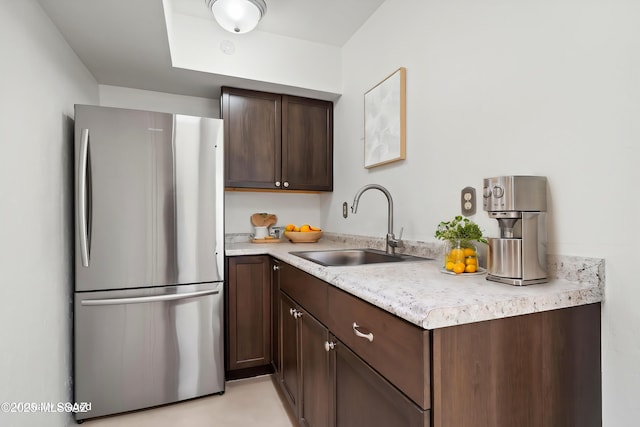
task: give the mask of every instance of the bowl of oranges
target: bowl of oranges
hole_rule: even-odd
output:
[[[487,243],[479,226],[469,219],[461,216],[456,216],[450,221],[444,221],[439,224],[435,233],[435,237],[441,240],[445,241],[444,252],[444,264],[441,270],[444,273],[460,275],[465,274],[480,274],[486,271],[478,266],[478,256],[475,242]]]
[[[293,243],[314,243],[318,241],[322,236],[322,231],[320,228],[312,226],[308,224],[304,224],[299,227],[293,224],[287,224],[285,227],[284,236]]]
[[[453,241],[445,245],[445,254],[444,265],[442,271],[449,274],[480,274],[485,272],[478,264],[478,255],[475,246],[465,242]]]

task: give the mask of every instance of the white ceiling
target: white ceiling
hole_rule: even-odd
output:
[[[99,84],[111,85],[210,98],[218,97],[221,85],[241,86],[255,88],[248,82],[232,77],[172,68],[171,63],[162,0],[38,0],[68,43],[95,77]],[[257,30],[337,46],[343,46],[384,0],[266,0],[267,12]],[[211,25],[217,25],[210,12],[205,5],[205,0],[170,0],[175,12],[211,20]]]

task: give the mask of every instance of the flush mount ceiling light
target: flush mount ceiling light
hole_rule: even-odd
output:
[[[216,20],[221,27],[230,32],[238,34],[249,32],[255,28],[266,12],[266,4],[264,0],[205,0],[206,5],[210,8]]]

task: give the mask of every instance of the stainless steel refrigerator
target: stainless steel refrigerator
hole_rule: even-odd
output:
[[[78,420],[146,408],[224,391],[223,310],[224,248],[223,211],[223,121],[216,119],[86,105],[75,105],[75,274],[74,309],[74,400],[91,403],[91,411],[75,413]]]

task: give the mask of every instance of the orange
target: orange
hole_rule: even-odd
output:
[[[451,271],[454,269],[454,263],[450,261],[448,261],[447,263],[446,261],[445,268],[446,270]]]
[[[463,262],[459,262],[455,264],[453,268],[454,273],[459,274],[463,273],[465,270],[465,265]]]
[[[470,248],[464,248],[464,256],[466,257],[473,256],[477,253],[476,252],[474,249]]]
[[[295,231],[293,230],[297,227],[293,224],[287,224],[285,227],[285,231]]]
[[[312,231],[309,225],[307,224],[305,224],[301,226],[300,229],[301,232],[308,232]]]
[[[464,258],[464,250],[459,248],[454,248],[456,249],[452,249],[449,253],[449,256],[454,260],[456,260]]]
[[[473,273],[477,271],[477,268],[475,264],[469,264],[465,266],[464,272],[469,273]]]
[[[477,258],[473,257],[467,257],[465,260],[466,265],[477,265]]]

